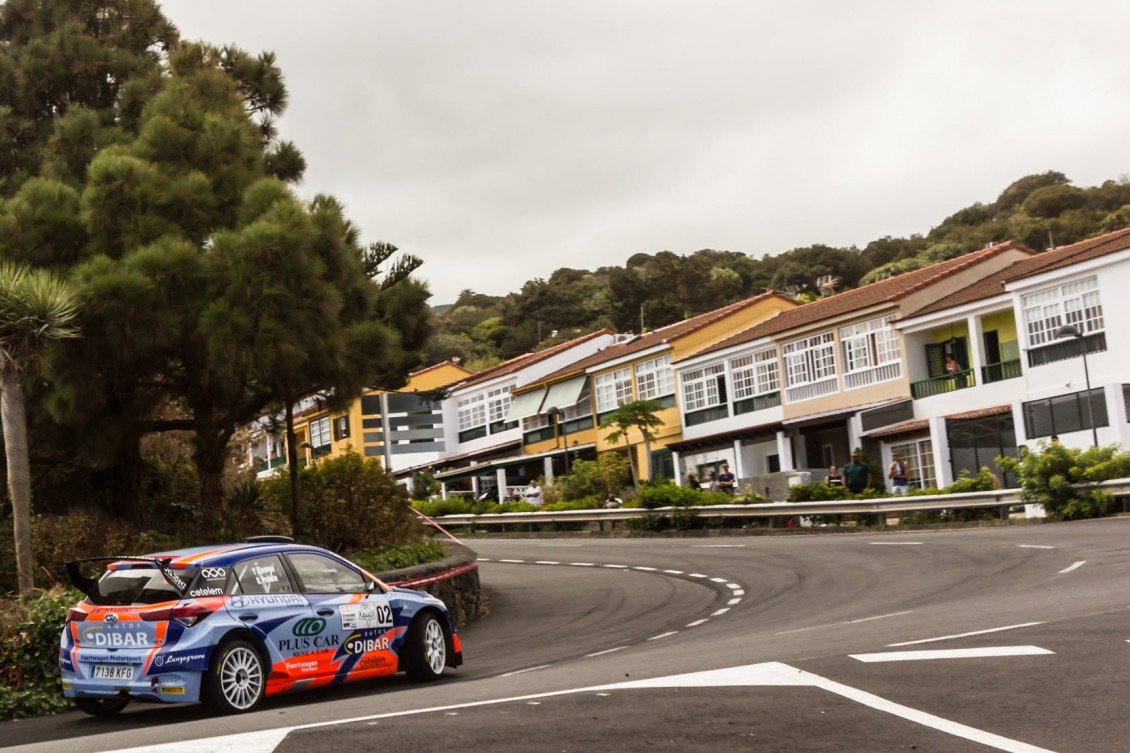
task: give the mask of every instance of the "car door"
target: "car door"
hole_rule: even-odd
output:
[[[316,640],[319,630],[308,600],[300,590],[278,554],[249,556],[233,564],[226,606],[228,614],[255,632],[263,641],[270,653],[271,670],[267,693],[280,692],[319,675],[318,659],[310,655],[317,651]]]
[[[315,552],[289,552],[286,557],[299,580],[304,594],[310,601],[316,619],[326,619],[326,633],[336,636],[336,649],[329,665],[323,664],[329,671],[328,683],[336,683],[396,672],[397,668],[396,640],[404,630],[395,626],[393,610],[388,597],[380,587],[360,571],[343,561]]]

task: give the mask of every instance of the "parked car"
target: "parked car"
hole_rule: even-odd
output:
[[[59,657],[64,694],[90,715],[114,715],[132,700],[178,703],[202,701],[218,713],[247,712],[266,696],[403,672],[413,679],[425,682],[462,663],[462,647],[450,614],[443,602],[425,593],[386,585],[352,562],[319,547],[292,544],[286,537],[256,537],[243,543],[186,549],[139,556],[112,556],[67,562],[70,579],[87,597],[69,610],[61,639]]]

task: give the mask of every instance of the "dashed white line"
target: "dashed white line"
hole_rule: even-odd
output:
[[[525,562],[525,560],[515,559],[502,559],[498,562],[505,563],[511,563],[520,564]]]
[[[680,631],[669,631],[649,638],[646,640],[651,641],[658,640],[674,635],[675,635]]]
[[[864,663],[933,660],[946,659],[1044,655],[1053,655],[1052,651],[1034,646],[1004,646],[998,647],[967,648],[963,649],[885,652],[869,654],[852,654],[848,656]]]
[[[628,569],[628,565],[612,564],[606,564],[602,566],[610,569]]]
[[[722,615],[731,610],[729,607],[724,607],[717,610],[710,615],[711,617],[718,616]]]
[[[1022,544],[1017,546],[1020,548],[1046,549],[1054,549],[1057,547],[1050,545],[1040,545]]]
[[[692,622],[687,624],[685,627],[689,628],[698,626],[705,623],[709,621],[709,618],[704,618]]]
[[[691,545],[690,548],[744,548],[745,544],[706,544],[704,545]]]
[[[946,640],[956,639],[987,634],[1028,627],[1044,624],[1043,622],[1030,622],[1025,623],[957,634],[942,636],[919,640],[888,644],[888,647],[893,648]]]
[[[573,562],[568,564],[572,566],[585,567],[596,567],[595,563],[581,562]]]
[[[731,598],[727,603],[728,606],[732,606],[737,604],[741,602],[741,598]]]
[[[650,567],[644,566],[634,566],[632,569],[640,571],[651,572],[656,572],[657,568]]]
[[[551,664],[547,664],[543,665],[540,665],[499,675],[498,677],[509,677],[542,669],[552,666]]]
[[[733,595],[738,596],[743,596],[745,593],[744,589],[738,588],[733,588]],[[730,583],[731,587],[734,585]]]
[[[709,579],[713,582],[720,583],[727,583],[727,579],[718,577],[716,577]]]
[[[909,610],[900,612],[881,615],[856,619],[848,621],[848,624],[860,623],[874,620],[883,619],[890,617],[900,616],[912,613],[912,610]]]
[[[1087,561],[1078,561],[1064,569],[1058,572],[1057,574],[1064,574],[1075,570],[1082,566]]]
[[[697,573],[691,573],[687,575],[689,576],[687,577],[697,578],[708,578],[709,576],[705,574]]]
[[[629,646],[621,646],[588,654],[584,655],[589,658],[603,655],[608,654],[629,648]]]
[[[921,545],[924,543],[919,541],[907,542],[876,542],[867,542],[871,545],[880,546],[916,546]]]
[[[535,562],[535,564],[550,565],[558,565],[561,563],[557,561],[548,561],[540,560]]]
[[[683,575],[684,571],[670,569],[666,569],[662,571],[667,574],[678,575]]]

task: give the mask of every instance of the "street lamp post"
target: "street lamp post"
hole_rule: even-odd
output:
[[[569,462],[567,436],[564,423],[565,411],[554,406],[549,408],[545,411],[545,415],[553,417],[556,427],[555,438],[558,430],[560,431],[563,447],[564,445],[564,475],[569,475]]]
[[[1083,360],[1087,398],[1088,414],[1091,428],[1094,447],[1098,447],[1098,441],[1097,428],[1094,417],[1094,412],[1086,350],[1087,350],[1083,332],[1079,326],[1067,324],[1059,327],[1056,331],[1056,338],[1074,337],[1078,342]]]

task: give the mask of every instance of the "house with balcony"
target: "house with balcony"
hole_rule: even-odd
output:
[[[681,437],[682,426],[672,363],[762,321],[781,315],[799,305],[793,299],[775,292],[768,292],[641,335],[623,336],[596,353],[533,382],[515,396],[515,405],[521,405],[523,449],[528,456],[545,458],[545,477],[566,471],[570,457],[595,457],[597,453],[609,451],[630,452],[632,464],[643,477],[676,478],[676,465],[668,445]],[[651,455],[645,458],[645,443],[638,431],[631,431],[626,441],[610,442],[607,438],[608,430],[599,428],[606,418],[622,404],[643,399],[656,401],[662,408],[658,415],[663,422],[650,446]]]
[[[378,457],[388,472],[438,459],[444,451],[442,412],[432,393],[444,385],[470,376],[474,373],[448,360],[410,374],[404,387],[398,391],[368,390],[344,408],[332,409],[325,395],[308,396],[296,405],[294,411],[294,429],[300,465],[304,465],[322,456],[337,456],[352,450],[366,457]],[[270,475],[287,463],[285,428],[281,415],[263,417],[255,424],[253,448],[260,477]]]
[[[697,471],[701,479],[727,462],[740,479],[775,498],[781,493],[783,475],[797,477],[798,472],[823,475],[829,466],[847,463],[852,448],[864,444],[873,459],[887,460],[878,444],[867,447],[867,431],[901,423],[914,417],[903,337],[894,325],[899,318],[1030,256],[1031,252],[1014,244],[1001,244],[798,306],[711,346],[673,360],[681,395],[683,437],[670,445],[681,471]],[[933,468],[932,458],[916,462]],[[918,483],[932,483],[934,479],[922,477]]]
[[[1130,335],[1111,325],[1130,312],[1123,292],[1130,281],[1130,228],[1033,255],[906,315],[896,325],[906,344],[914,419],[870,435],[904,443],[927,443],[936,448],[936,475],[941,486],[965,471],[974,472],[982,466],[994,467],[997,455],[1016,456],[1023,446],[1033,447],[1055,435],[1064,443],[1082,447],[1093,444],[1126,443],[1130,438],[1127,398],[1130,369],[1122,355],[1130,345]],[[957,373],[945,373],[938,364],[950,353],[962,366]],[[1064,336],[1060,328],[1071,326],[1075,335]]]
[[[424,467],[430,468],[441,483],[443,496],[458,494],[477,498],[485,495],[502,500],[511,492],[519,492],[533,478],[543,475],[543,466],[539,459],[526,457],[522,450],[522,419],[528,415],[529,402],[514,395],[530,385],[539,383],[548,374],[556,372],[590,356],[614,342],[615,337],[610,330],[603,329],[536,352],[527,353],[446,385],[448,396],[442,403],[444,450],[439,458],[432,462],[402,469],[397,475],[407,479],[411,473]]]

